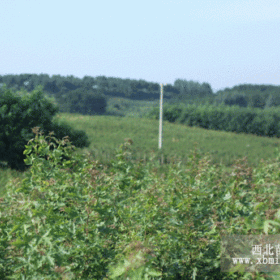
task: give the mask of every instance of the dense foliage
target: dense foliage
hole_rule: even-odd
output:
[[[220,269],[220,248],[221,234],[277,234],[279,230],[279,194],[276,189],[279,182],[279,157],[274,164],[264,164],[261,169],[254,171],[242,160],[236,163],[231,174],[224,175],[218,166],[213,166],[207,157],[202,157],[198,150],[193,152],[186,170],[180,169],[179,165],[172,165],[167,173],[158,178],[153,172],[155,165],[145,166],[140,162],[135,164],[129,160],[129,142],[122,145],[110,165],[105,167],[80,155],[74,155],[69,141],[58,141],[55,149],[51,151],[49,144],[51,136],[45,138],[34,128],[35,138],[30,140],[24,153],[28,156],[24,163],[31,165],[31,170],[25,179],[16,185],[10,184],[10,189],[5,197],[1,199],[0,248],[0,278],[4,280],[9,279],[114,279],[190,279],[198,280],[263,279],[270,279],[266,273],[222,273]],[[64,153],[69,158],[60,168],[57,164]]]
[[[104,95],[109,96],[123,98],[128,98],[132,100],[158,100],[160,91],[160,86],[158,83],[148,82],[144,80],[123,79],[119,78],[101,76],[95,77],[86,76],[82,79],[72,76],[65,77],[58,75],[50,76],[46,74],[23,74],[19,75],[8,75],[0,76],[0,83],[6,84],[9,88],[13,87],[17,90],[23,88],[29,91],[33,91],[37,85],[42,85],[45,92],[52,95],[57,99],[61,96],[75,90],[85,88],[89,90],[95,89],[99,89]],[[248,84],[238,85],[231,88],[227,88],[220,90],[214,94],[209,83],[200,83],[183,79],[176,79],[173,85],[169,84],[163,86],[165,98],[172,100],[172,102],[180,100],[184,102],[192,103],[194,99],[197,104],[206,100],[210,103],[232,105],[237,105],[243,107],[247,107],[268,108],[280,105],[280,87],[269,85],[254,85]]]
[[[107,102],[105,96],[101,93],[96,90],[92,89],[90,90],[86,88],[80,88],[69,92],[59,97],[58,101],[57,101],[60,107],[60,112],[78,113],[84,115],[96,115],[94,114],[103,115],[106,111]]]
[[[72,76],[63,77],[59,75],[54,75],[51,77],[45,74],[38,75],[34,74],[23,74],[19,75],[10,75],[0,76],[0,83],[4,83],[10,88],[12,87],[17,90],[23,88],[31,92],[37,85],[42,85],[45,92],[53,96],[58,100],[62,95],[67,94],[72,91],[78,90],[85,91],[85,89],[92,91],[92,89],[97,89],[107,96],[127,98],[134,100],[151,100],[158,99],[160,87],[158,83],[147,82],[143,80],[135,80],[101,76],[95,77],[86,76],[82,79],[76,78]],[[167,96],[171,99],[171,95],[179,93],[178,89],[169,84],[163,87]]]
[[[232,88],[228,88],[221,90],[216,93],[217,95],[216,100],[218,104],[223,103],[230,106],[235,105],[242,107],[247,107],[264,109],[272,107],[276,107],[280,105],[280,86],[264,85],[258,85],[244,84],[242,85],[235,86]]]
[[[223,105],[217,106],[205,105],[201,106],[193,105],[175,105],[165,104],[163,111],[163,119],[172,122],[178,122],[183,123],[189,126],[196,126],[208,129],[227,131],[252,134],[260,136],[275,137],[280,137],[280,110],[277,108],[266,110],[262,110],[254,108],[241,108],[237,106],[228,107]],[[146,115],[155,119],[159,119],[159,108],[156,107]]]
[[[144,100],[149,101],[158,100],[160,92],[160,85],[157,83],[149,82],[142,80],[125,79],[101,76],[95,77],[86,76],[82,79],[76,78],[72,76],[63,77],[59,75],[54,75],[51,77],[45,74],[38,75],[34,74],[22,74],[20,75],[10,75],[0,76],[0,84],[2,83],[6,84],[9,88],[13,87],[14,89],[19,90],[23,88],[31,92],[37,85],[42,85],[45,92],[55,97],[60,106],[66,108],[64,105],[64,101],[68,99],[70,93],[74,91],[75,92],[83,95],[88,91],[98,90],[100,94],[103,94],[107,97],[111,97],[128,98],[135,101]],[[196,82],[177,79],[173,85],[169,84],[163,86],[165,98],[176,100],[182,98],[193,98],[210,97],[214,98],[213,92],[210,85],[206,83],[201,84]]]
[[[31,93],[21,92],[17,93],[11,90],[7,90],[6,88],[1,89],[0,96],[0,160],[7,162],[12,169],[24,170],[26,167],[24,163],[25,156],[23,154],[25,146],[32,136],[31,128],[37,126],[41,127],[46,133],[53,131],[57,138],[61,139],[65,136],[69,136],[71,140],[78,147],[82,147],[89,146],[89,142],[86,134],[82,131],[74,131],[69,125],[61,123],[56,123],[52,121],[53,116],[58,112],[58,108],[53,104],[53,100],[50,100],[45,97],[40,86]]]

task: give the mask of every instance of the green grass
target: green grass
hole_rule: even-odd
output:
[[[276,138],[269,138],[250,135],[208,130],[196,127],[190,127],[179,124],[173,124],[163,121],[163,153],[168,158],[175,156],[185,162],[189,154],[196,142],[202,153],[209,153],[213,158],[213,163],[218,164],[223,163],[226,167],[230,167],[236,159],[247,156],[249,164],[254,167],[258,166],[261,159],[268,160],[275,157],[275,148],[280,147],[280,139]],[[158,143],[159,121],[144,118],[101,116],[82,116],[75,114],[59,114],[56,118],[67,122],[75,128],[84,130],[88,134],[91,144],[88,150],[95,155],[104,158],[106,154],[108,159],[113,155],[115,149],[123,142],[125,138],[131,138],[133,142],[132,150],[138,159],[146,157],[153,151],[158,151]]]
[[[187,163],[190,152],[196,143],[203,154],[209,153],[212,159],[212,164],[223,164],[228,171],[236,159],[247,157],[249,165],[254,168],[258,166],[261,159],[266,160],[275,158],[275,148],[279,147],[280,143],[280,139],[274,138],[269,138],[250,135],[227,132],[208,130],[196,127],[189,127],[184,125],[163,121],[163,142],[162,151],[163,157],[166,163],[171,162],[173,157],[182,161],[183,166]],[[133,141],[132,150],[134,159],[143,159],[147,160],[154,155],[158,156],[158,144],[159,122],[155,120],[137,117],[137,115],[128,117],[104,116],[84,116],[77,114],[59,113],[55,119],[67,122],[76,129],[85,130],[92,144],[87,149],[77,149],[77,153],[86,152],[90,154],[92,158],[97,159],[104,163],[108,163],[113,157],[115,150],[123,142],[125,138],[131,138]],[[0,187],[0,192],[4,193],[6,183],[12,178],[23,178],[24,174],[5,168],[1,170]],[[160,173],[166,171],[166,166],[164,164],[159,170]],[[144,105],[146,101],[138,101]]]

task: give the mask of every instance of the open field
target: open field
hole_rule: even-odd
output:
[[[176,157],[185,162],[191,150],[196,142],[202,153],[209,153],[213,158],[213,163],[223,164],[227,167],[231,166],[236,159],[247,156],[249,165],[256,167],[262,159],[266,160],[274,158],[276,149],[280,144],[280,139],[261,137],[252,135],[240,134],[210,130],[194,127],[189,127],[179,124],[173,124],[163,121],[163,153],[167,158]],[[158,121],[143,118],[104,116],[82,116],[74,114],[60,114],[55,117],[59,120],[66,121],[75,128],[83,130],[88,134],[91,144],[88,150],[98,158],[110,158],[116,148],[123,142],[125,138],[131,138],[133,141],[132,149],[136,158],[143,158],[148,156],[150,152],[158,150],[158,137],[159,125]]]

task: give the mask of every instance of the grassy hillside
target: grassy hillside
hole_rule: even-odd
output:
[[[204,154],[209,153],[212,159],[212,164],[218,164],[222,163],[228,171],[235,160],[246,156],[250,166],[257,167],[262,159],[265,160],[274,159],[276,156],[276,149],[280,144],[280,140],[276,138],[267,138],[250,135],[208,130],[195,127],[190,127],[179,124],[173,124],[163,121],[163,145],[162,152],[164,163],[170,162],[175,158],[182,161],[182,165],[186,164],[191,151],[197,143],[198,148]],[[159,125],[158,121],[144,118],[128,117],[102,116],[83,116],[76,114],[61,113],[56,116],[55,119],[67,122],[76,129],[84,130],[88,134],[91,144],[89,148],[85,149],[77,149],[77,153],[89,153],[92,159],[97,159],[103,163],[107,163],[113,158],[114,152],[124,141],[125,137],[133,139],[132,152],[133,159],[142,159],[147,161],[152,157],[156,158],[159,156],[158,149],[158,137]],[[5,168],[1,168],[0,190],[0,194],[4,192],[4,187],[11,178],[23,178],[24,174]],[[168,166],[164,165],[158,171],[163,172]]]
[[[232,165],[236,159],[247,156],[249,165],[257,167],[261,159],[267,160],[275,157],[275,148],[280,145],[280,140],[277,138],[272,138],[260,137],[252,135],[240,134],[210,130],[194,127],[190,127],[179,124],[173,124],[163,121],[163,154],[169,159],[174,156],[185,162],[191,150],[196,142],[202,153],[209,153],[213,158],[213,163],[222,163],[228,167]],[[141,158],[148,157],[152,151],[158,152],[158,139],[159,125],[158,121],[152,120],[129,117],[97,116],[83,116],[72,114],[60,114],[55,117],[59,120],[67,121],[73,128],[85,130],[89,137],[92,143],[88,149],[95,157],[102,158],[110,158],[114,151],[123,142],[125,138],[131,138],[133,141],[132,149],[137,159]]]

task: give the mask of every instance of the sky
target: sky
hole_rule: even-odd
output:
[[[201,83],[209,83],[214,91],[241,84],[261,84],[280,85],[280,0],[187,0],[177,1],[143,0],[139,1],[123,0],[100,1],[86,0],[73,1],[55,0],[41,1],[35,0],[0,0],[0,75],[13,74],[43,74],[67,76],[72,75],[79,78],[86,76],[100,76],[126,78],[173,85],[176,79],[192,80]]]

